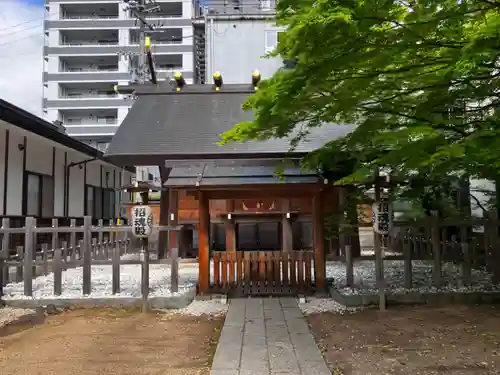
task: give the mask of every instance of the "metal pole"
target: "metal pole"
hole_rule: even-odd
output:
[[[139,65],[139,78],[141,83],[144,83],[146,74],[145,73],[145,39],[146,35],[145,30],[145,23],[141,20],[140,20],[139,41],[139,59],[138,57]]]

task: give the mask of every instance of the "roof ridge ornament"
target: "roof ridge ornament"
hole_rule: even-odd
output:
[[[186,84],[184,77],[182,73],[183,72],[175,72],[174,75],[174,79],[177,86],[176,89],[177,92],[180,92],[181,90]]]
[[[220,91],[221,86],[222,88],[223,81],[222,74],[218,71],[217,71],[213,73],[213,79],[215,87],[215,91]]]
[[[259,71],[258,70],[254,70],[252,74],[252,85],[255,91],[259,90],[258,89],[258,85],[261,80],[261,75]]]

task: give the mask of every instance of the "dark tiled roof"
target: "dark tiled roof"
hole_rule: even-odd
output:
[[[198,85],[186,86],[179,94],[172,85],[164,85],[137,87],[136,92],[139,96],[113,138],[106,154],[109,159],[118,162],[129,162],[134,159],[136,165],[143,163],[161,163],[166,159],[177,159],[215,157],[243,157],[251,155],[260,155],[277,156],[286,154],[289,150],[289,139],[278,139],[263,141],[251,141],[243,143],[233,143],[223,146],[216,145],[220,140],[220,134],[230,129],[235,125],[253,118],[252,113],[242,111],[242,104],[253,91],[248,85],[224,85],[220,92],[216,92],[211,85]],[[352,130],[351,125],[326,125],[313,131],[308,140],[297,147],[295,152],[304,154],[320,147],[327,141],[342,137]]]

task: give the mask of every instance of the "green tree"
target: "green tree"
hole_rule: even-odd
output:
[[[445,174],[464,174],[497,180],[500,168],[500,135],[498,118],[500,63],[500,2],[493,0],[315,0],[279,0],[277,23],[288,27],[274,54],[297,63],[263,81],[260,88],[244,105],[245,109],[254,111],[256,120],[240,124],[222,135],[222,143],[292,136],[291,149],[314,127],[341,124],[356,124],[356,128],[342,140],[332,140],[304,160],[307,165],[320,166],[333,171],[345,182],[359,182],[371,174],[374,166],[390,167],[393,173],[406,179],[424,173],[433,181]]]

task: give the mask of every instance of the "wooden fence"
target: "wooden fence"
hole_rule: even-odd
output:
[[[411,288],[412,282],[412,260],[427,260],[433,262],[433,285],[438,288],[442,285],[442,262],[452,262],[460,266],[460,280],[463,285],[470,285],[472,270],[482,268],[492,273],[494,285],[500,283],[500,222],[496,219],[447,220],[443,219],[431,218],[427,220],[417,222],[395,223],[391,236],[386,236],[387,248],[392,252],[401,255],[391,255],[385,259],[399,259],[404,261],[405,288]],[[350,244],[344,247],[344,255],[337,259],[345,261],[346,265],[346,285],[353,286],[353,257]],[[377,274],[382,270],[376,270]]]
[[[2,238],[0,256],[0,298],[3,294],[3,287],[9,280],[10,268],[16,268],[15,281],[24,281],[24,296],[33,296],[33,279],[37,276],[37,272],[44,274],[53,273],[54,281],[54,296],[62,295],[62,272],[70,268],[81,267],[83,276],[82,285],[83,295],[89,295],[91,291],[91,265],[112,265],[112,294],[120,293],[120,265],[142,265],[141,288],[142,297],[147,299],[149,291],[149,264],[167,264],[171,266],[171,291],[178,292],[178,248],[172,250],[170,259],[150,260],[148,248],[142,249],[141,259],[137,260],[120,259],[122,255],[126,253],[132,243],[131,236],[132,227],[128,226],[103,225],[93,226],[91,216],[84,217],[83,226],[77,226],[73,220],[69,227],[57,227],[57,219],[54,219],[52,227],[37,227],[35,218],[29,217],[25,218],[25,224],[23,228],[10,228],[9,219],[3,219],[0,233]],[[152,230],[163,231],[180,231],[182,226],[155,226]],[[14,235],[22,235],[24,239],[23,245],[16,245],[14,249],[10,238]],[[51,242],[41,244],[36,240],[39,234],[51,236]],[[135,247],[132,252],[136,252],[141,249]]]
[[[314,274],[314,251],[295,250],[290,252],[274,251],[248,251],[226,252],[214,252],[213,257],[214,292],[223,293],[231,293],[237,295],[283,294],[311,294],[314,290],[313,278]]]

